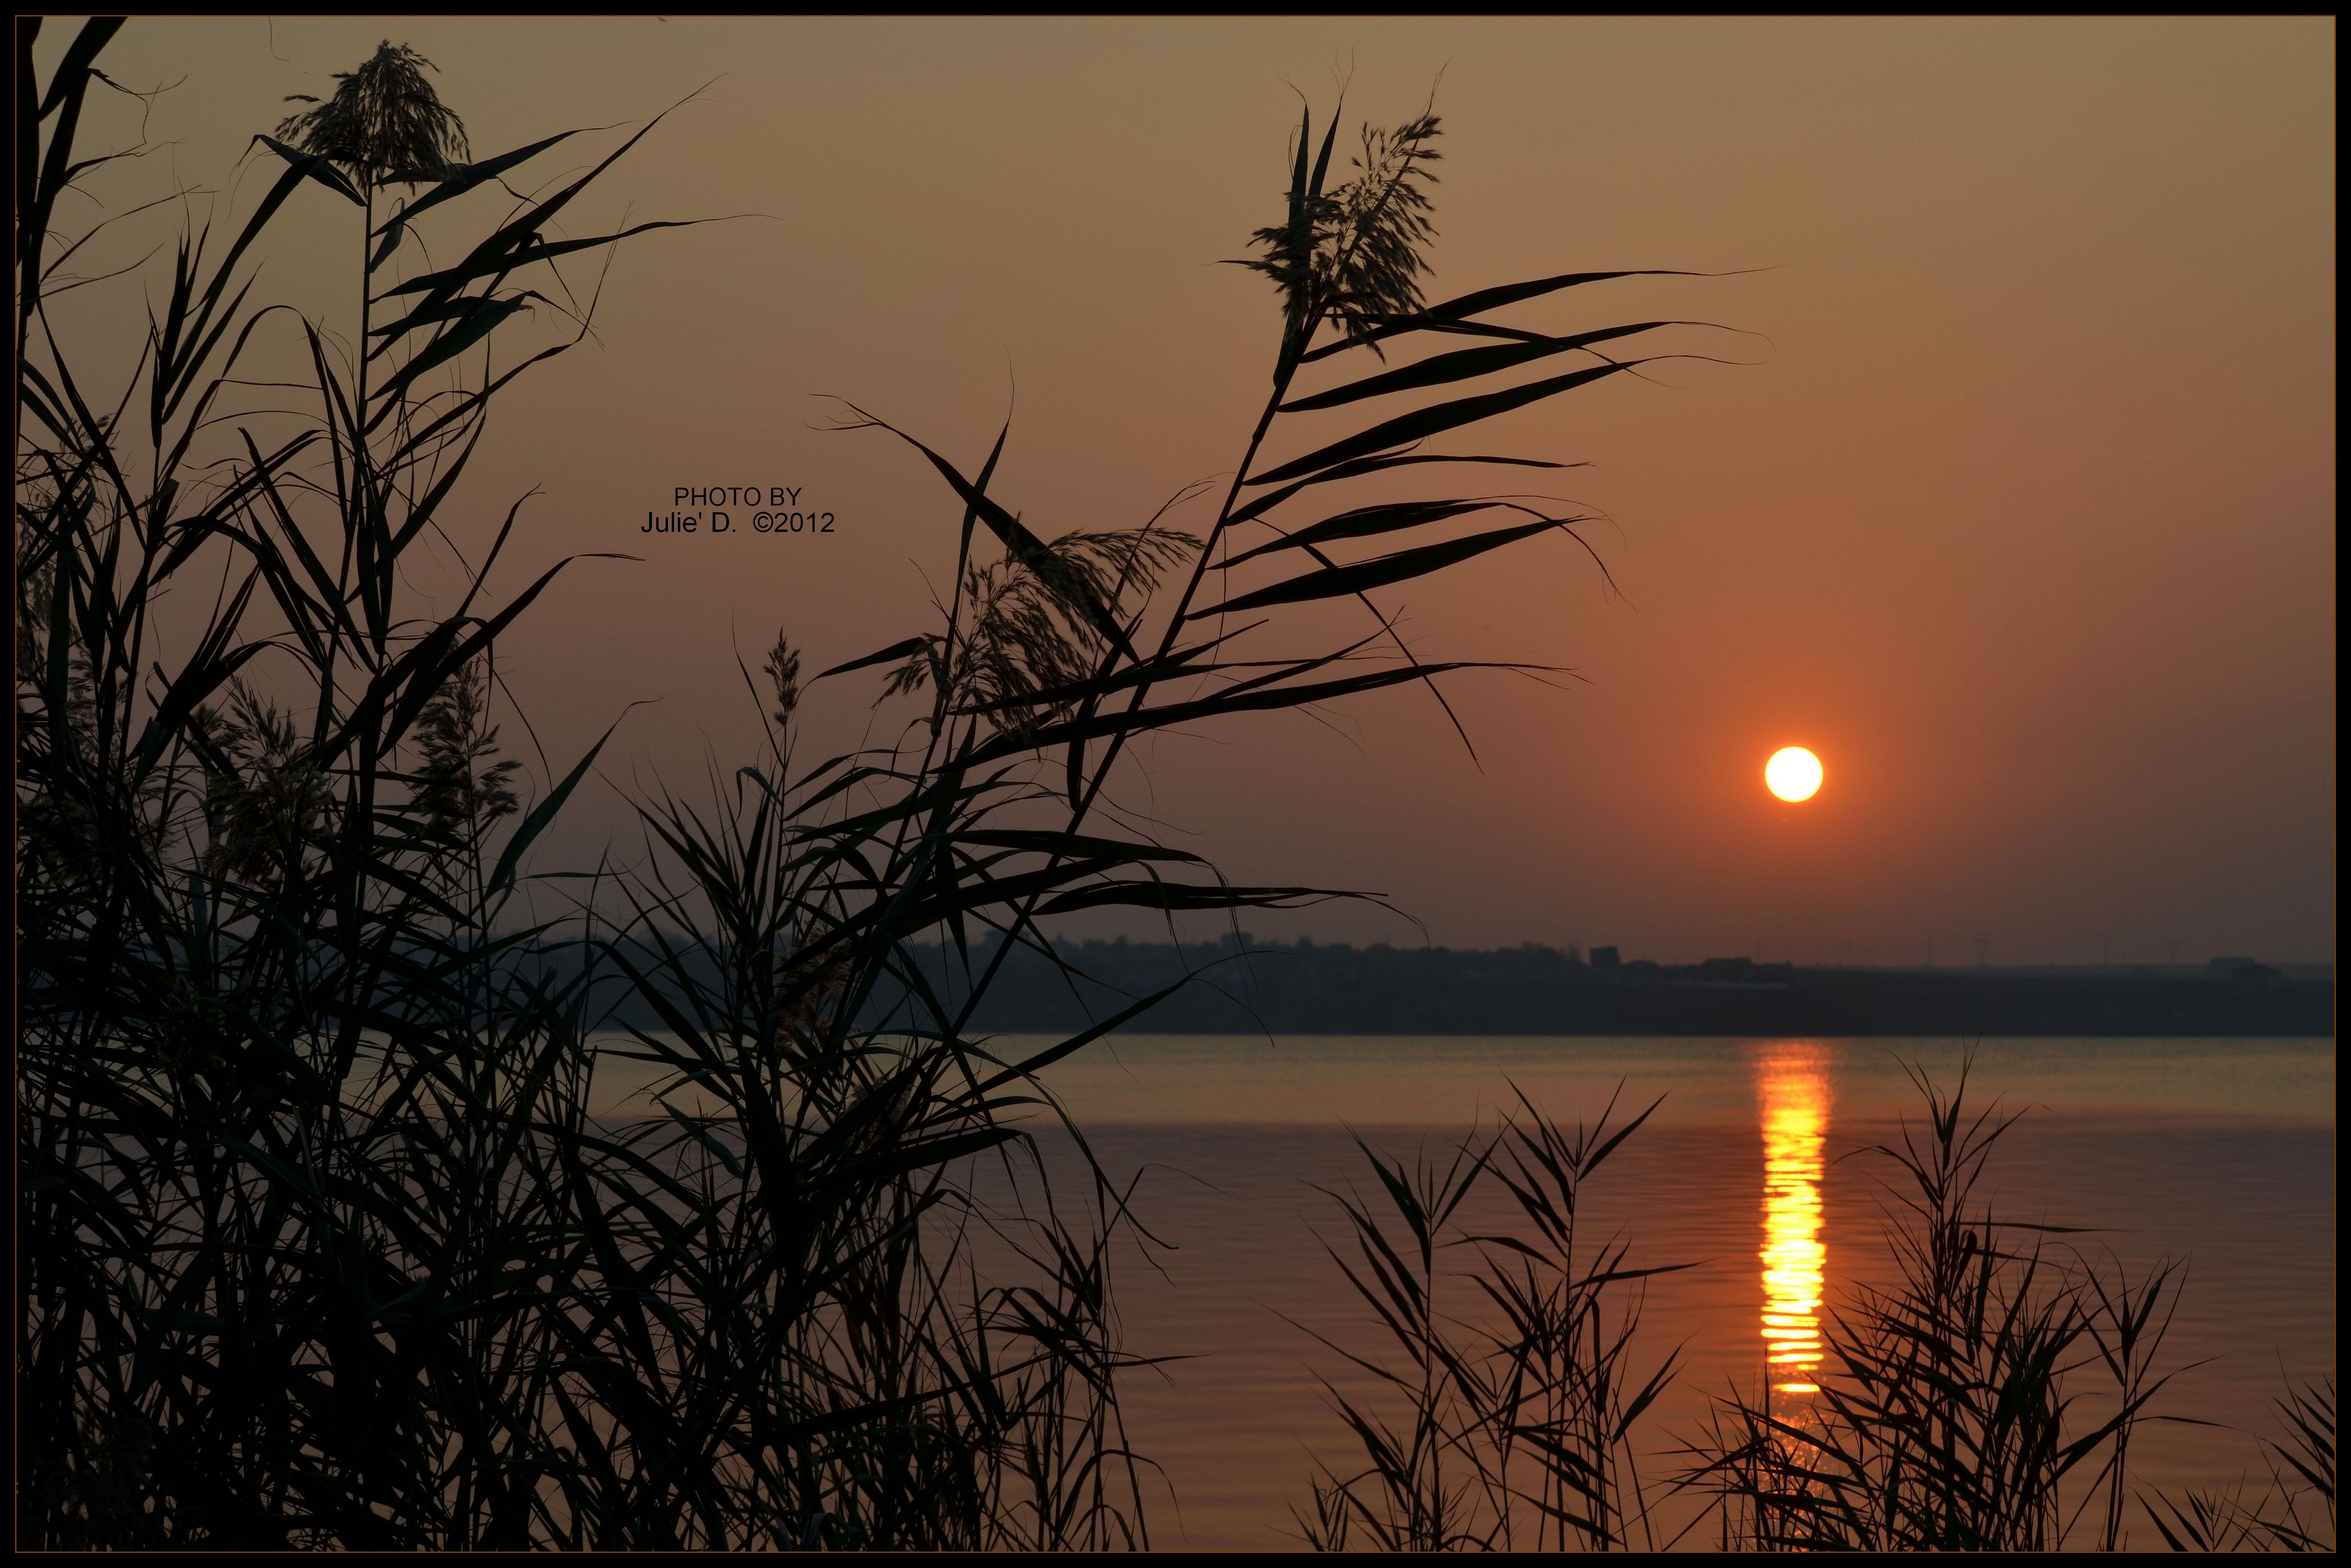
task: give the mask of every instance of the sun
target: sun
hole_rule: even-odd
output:
[[[1764,772],[1767,785],[1772,793],[1783,801],[1799,802],[1808,800],[1817,792],[1823,783],[1823,770],[1821,762],[1813,752],[1802,747],[1788,747],[1773,754],[1767,763]]]

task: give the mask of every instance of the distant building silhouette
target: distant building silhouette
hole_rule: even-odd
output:
[[[1593,947],[1589,960],[1592,969],[1600,972],[1612,972],[1617,970],[1621,965],[1619,950],[1614,945]]]

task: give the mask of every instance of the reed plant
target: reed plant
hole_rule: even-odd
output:
[[[2332,1377],[2292,1385],[2273,1403],[2279,1435],[2259,1439],[2266,1479],[2257,1487],[2241,1480],[2233,1485],[2146,1494],[2141,1499],[2166,1543],[2178,1552],[2333,1552],[2337,1549],[2335,1385]]]
[[[1308,1542],[1320,1550],[1606,1550],[1656,1544],[1633,1430],[1673,1378],[1677,1352],[1643,1372],[1634,1354],[1646,1280],[1687,1266],[1633,1267],[1621,1233],[1591,1239],[1581,1221],[1588,1184],[1656,1105],[1614,1125],[1614,1101],[1593,1125],[1565,1129],[1520,1096],[1499,1130],[1396,1160],[1358,1141],[1377,1184],[1374,1199],[1338,1193],[1353,1254],[1331,1253],[1344,1281],[1378,1322],[1388,1355],[1359,1354],[1322,1341],[1373,1383],[1374,1397],[1349,1395],[1326,1379],[1325,1393],[1360,1452],[1361,1465],[1323,1465],[1298,1521]],[[1480,1232],[1464,1217],[1481,1192],[1497,1186],[1517,1223],[1509,1231]],[[1470,1298],[1469,1315],[1439,1306],[1455,1291]]]
[[[768,666],[768,747],[696,805],[663,791],[642,803],[652,854],[630,874],[530,875],[526,863],[600,753],[534,783],[500,753],[498,647],[569,561],[501,599],[489,589],[522,507],[480,514],[456,497],[496,397],[586,334],[595,295],[561,270],[668,221],[562,238],[564,213],[653,127],[537,193],[511,193],[569,131],[476,161],[420,57],[390,44],[255,146],[278,177],[225,245],[200,225],[169,256],[136,365],[94,369],[55,304],[91,234],[63,232],[68,193],[99,165],[76,141],[116,19],[87,23],[43,80],[29,18],[19,22],[16,392],[19,1542],[35,1547],[1094,1546],[1144,1542],[1139,1472],[1117,1416],[1121,1352],[1107,1269],[1127,1195],[1048,1184],[1019,1117],[1053,1113],[1046,1071],[1169,993],[1148,996],[1047,1050],[1008,1060],[968,1028],[997,966],[1053,915],[1119,904],[1175,914],[1296,904],[1322,890],[1228,883],[1198,857],[1102,824],[1127,745],[1154,730],[1311,706],[1479,666],[1417,660],[1369,596],[1578,521],[1520,496],[1327,502],[1357,480],[1536,460],[1422,450],[1428,440],[1633,368],[1596,348],[1663,322],[1555,336],[1489,320],[1497,309],[1624,274],[1571,274],[1424,303],[1434,118],[1364,139],[1353,178],[1329,179],[1337,128],[1301,128],[1284,216],[1257,237],[1280,305],[1270,394],[1210,522],[1039,538],[990,491],[1005,437],[972,474],[908,435],[960,513],[952,595],[936,625],[805,681],[788,638]],[[349,206],[359,319],[353,337],[252,298],[258,244],[294,200]],[[915,710],[898,744],[809,763],[793,739],[807,686],[862,670]],[[626,1047],[666,1073],[643,1117],[590,1113],[600,1028],[617,991],[655,1018]],[[1259,657],[1283,605],[1357,601],[1371,629],[1352,643]],[[1295,416],[1401,395],[1417,406],[1300,444]],[[914,944],[943,932],[965,963],[935,987]],[[1517,385],[1497,380],[1563,353],[1598,361]],[[455,560],[454,611],[413,586]],[[1383,362],[1315,391],[1299,383],[1369,357]],[[1499,509],[1522,520],[1461,535],[1451,525]],[[1472,343],[1394,366],[1389,350]]]
[[[486,529],[456,491],[501,391],[582,339],[593,306],[567,307],[560,267],[639,232],[555,238],[565,210],[650,129],[579,175],[517,200],[509,183],[572,131],[474,162],[421,57],[390,45],[251,150],[275,180],[234,228],[192,225],[153,269],[134,264],[116,287],[147,286],[147,329],[135,364],[98,360],[59,299],[108,276],[86,273],[114,220],[71,229],[78,185],[118,156],[77,146],[90,95],[121,91],[97,65],[121,19],[83,25],[42,79],[37,17],[17,24],[16,554],[19,1542],[37,1546],[520,1545],[548,1527],[541,1489],[576,1469],[542,1420],[551,1385],[566,1378],[556,1330],[594,1263],[578,1223],[586,993],[531,962],[548,935],[517,901],[521,862],[585,774],[585,758],[524,810],[516,765],[498,757],[497,642],[569,563],[559,561],[500,602],[489,589],[521,505]],[[319,201],[348,214],[361,330],[348,338],[253,295],[266,235],[283,211]],[[539,339],[496,359],[538,311]]]
[[[1566,1130],[1523,1099],[1499,1127],[1394,1157],[1359,1140],[1373,1193],[1336,1192],[1348,1244],[1329,1248],[1342,1281],[1367,1310],[1382,1350],[1355,1350],[1315,1335],[1349,1370],[1353,1387],[1323,1381],[1352,1458],[1322,1461],[1295,1520],[1308,1544],[1325,1551],[1600,1550],[1678,1545],[1710,1521],[1723,1551],[2126,1550],[2134,1498],[2175,1551],[2332,1551],[2335,1541],[2335,1396],[2332,1379],[2294,1387],[2277,1403],[2280,1434],[2262,1441],[2266,1481],[2173,1494],[2143,1491],[2132,1472],[2132,1437],[2148,1420],[2202,1425],[2158,1407],[2173,1375],[2163,1349],[2185,1276],[2160,1261],[2135,1275],[2078,1244],[2079,1230],[2001,1218],[1983,1191],[1986,1166],[2016,1117],[1970,1104],[1965,1071],[1949,1091],[1913,1070],[1924,1117],[1873,1153],[1891,1166],[1886,1237],[1895,1284],[1856,1289],[1829,1315],[1813,1391],[1719,1397],[1701,1436],[1677,1445],[1688,1463],[1664,1484],[1641,1480],[1642,1424],[1677,1372],[1678,1351],[1646,1364],[1637,1344],[1646,1280],[1687,1265],[1633,1267],[1626,1237],[1578,1241],[1578,1215],[1593,1176],[1656,1107],[1614,1125],[1613,1100],[1594,1126]],[[1504,1228],[1480,1228],[1481,1197],[1506,1197]],[[1674,1498],[1702,1502],[1694,1523]]]
[[[694,802],[670,794],[647,806],[648,870],[618,883],[627,918],[600,948],[654,1022],[633,1029],[631,1053],[659,1070],[669,1119],[628,1145],[642,1169],[695,1168],[693,1195],[646,1195],[629,1222],[656,1231],[668,1207],[717,1219],[651,1287],[685,1322],[739,1322],[738,1341],[779,1362],[773,1399],[798,1430],[847,1433],[841,1458],[813,1443],[760,1483],[844,1543],[945,1544],[882,1522],[930,1511],[878,1497],[951,1485],[915,1460],[985,1455],[990,1504],[973,1540],[1048,1546],[1142,1542],[1142,1478],[1117,1416],[1116,1374],[1134,1363],[1117,1346],[1103,1262],[1128,1210],[1095,1166],[1083,1224],[1068,1223],[1009,1115],[1053,1105],[1047,1071],[1176,992],[1181,979],[1023,1059],[1001,1057],[970,1020],[1008,956],[1024,947],[1066,967],[1040,920],[1118,905],[1176,915],[1295,905],[1343,892],[1227,883],[1203,858],[1139,833],[1112,789],[1127,746],[1154,730],[1312,706],[1484,665],[1418,661],[1368,595],[1577,522],[1514,495],[1334,507],[1320,487],[1433,464],[1558,465],[1538,460],[1419,451],[1429,438],[1631,367],[1611,360],[1538,382],[1428,402],[1276,462],[1265,456],[1294,414],[1488,379],[1660,323],[1555,338],[1478,319],[1505,306],[1620,274],[1567,275],[1426,305],[1419,296],[1437,121],[1426,115],[1393,133],[1366,129],[1353,178],[1331,177],[1337,127],[1301,126],[1285,220],[1259,233],[1249,267],[1273,279],[1282,308],[1269,396],[1214,516],[1199,535],[1169,527],[1166,514],[1206,488],[1190,487],[1139,527],[1039,537],[992,490],[1009,427],[973,473],[875,414],[848,404],[838,429],[887,433],[921,456],[960,506],[956,562],[939,625],[808,677],[786,627],[765,660],[766,751]],[[880,682],[879,702],[914,705],[893,744],[812,761],[799,756],[799,714],[817,683],[858,674]],[[1362,604],[1372,630],[1336,648],[1245,658],[1282,628],[1261,611],[1330,599]],[[1299,379],[1354,349],[1379,356],[1416,338],[1486,341],[1307,394]],[[1039,1284],[950,1288],[937,1258],[963,1249],[1037,1262]],[[1001,1161],[1010,1214],[984,1213],[966,1171],[979,1157]],[[637,1380],[684,1398],[683,1374],[654,1338]],[[1432,542],[1427,529],[1496,509],[1535,519]],[[900,1462],[878,1467],[866,1455],[892,1419]],[[1402,534],[1407,548],[1349,561],[1356,543]],[[1014,1400],[979,1365],[1033,1376]],[[917,940],[935,933],[952,956],[943,975]]]
[[[2184,1279],[2177,1264],[2157,1263],[2137,1277],[2064,1239],[2076,1231],[2001,1218],[1981,1186],[1987,1165],[2017,1117],[1969,1103],[1966,1070],[1948,1091],[1912,1068],[1925,1116],[1874,1153],[1891,1166],[1887,1235],[1896,1282],[1886,1289],[1859,1288],[1828,1316],[1816,1394],[1776,1401],[1733,1393],[1719,1401],[1684,1482],[1713,1490],[1725,1549],[1871,1551],[2052,1551],[2081,1546],[2113,1551],[2124,1544],[2132,1437],[2170,1381],[2160,1354]]]

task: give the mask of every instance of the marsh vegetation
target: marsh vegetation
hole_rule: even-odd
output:
[[[2164,1490],[2133,1470],[2134,1437],[2157,1421],[2202,1428],[2220,1449],[2241,1437],[2179,1413],[2170,1385],[2195,1366],[2166,1350],[2187,1277],[2175,1261],[2126,1270],[2098,1233],[2004,1213],[1989,1179],[2003,1140],[2022,1118],[1971,1092],[1967,1069],[1944,1084],[1912,1066],[1915,1108],[1891,1141],[1864,1148],[1881,1202],[1884,1285],[1855,1284],[1823,1300],[1818,1262],[1767,1244],[1766,1360],[1761,1376],[1717,1390],[1701,1427],[1683,1431],[1657,1418],[1658,1395],[1687,1368],[1641,1323],[1650,1282],[1697,1263],[1645,1260],[1636,1237],[1588,1218],[1606,1163],[1658,1107],[1564,1129],[1524,1096],[1498,1126],[1397,1157],[1358,1140],[1369,1181],[1333,1196],[1343,1223],[1331,1257],[1384,1354],[1322,1343],[1350,1379],[1323,1385],[1339,1429],[1296,1522],[1321,1549],[1447,1550],[1703,1548],[1728,1551],[2113,1551],[2162,1542],[2178,1550],[2331,1550],[2335,1537],[2334,1381],[2290,1382],[2258,1441],[2259,1471],[2231,1487]],[[1818,1189],[1801,1182],[1799,1225],[1803,1237],[1818,1235]]]
[[[2111,1551],[2163,1541],[2179,1549],[2322,1550],[2334,1542],[2334,1392],[2331,1378],[2289,1386],[2259,1443],[2262,1475],[2231,1488],[2166,1493],[2133,1471],[2133,1439],[2151,1422],[2188,1422],[2224,1448],[2234,1436],[2180,1415],[2169,1385],[2194,1366],[2165,1349],[2186,1278],[2178,1263],[2126,1270],[2097,1233],[2003,1213],[1988,1178],[2018,1114],[1913,1069],[1917,1107],[1892,1141],[1865,1149],[1884,1214],[1882,1285],[1855,1285],[1823,1300],[1817,1247],[1767,1246],[1766,1346],[1762,1375],[1717,1390],[1702,1427],[1682,1431],[1656,1414],[1660,1392],[1688,1369],[1641,1323],[1650,1282],[1697,1263],[1645,1260],[1636,1237],[1588,1218],[1607,1162],[1657,1108],[1562,1129],[1523,1096],[1498,1126],[1398,1158],[1362,1144],[1369,1181],[1336,1197],[1343,1226],[1332,1257],[1386,1354],[1323,1344],[1353,1379],[1324,1384],[1340,1428],[1297,1523],[1315,1546],[1421,1550],[1710,1548],[1729,1551]],[[1794,1228],[1816,1237],[1818,1190],[1802,1182],[1793,1203],[1813,1208]]]
[[[544,868],[533,852],[590,774],[602,743],[535,778],[505,747],[517,714],[499,649],[574,560],[493,592],[497,563],[529,552],[523,501],[475,504],[465,481],[495,399],[584,340],[597,292],[579,268],[676,218],[569,238],[564,217],[660,120],[617,138],[584,172],[529,184],[569,131],[478,159],[421,56],[391,43],[253,145],[272,183],[241,218],[190,226],[152,267],[85,277],[69,193],[118,154],[77,145],[117,20],[95,19],[39,71],[40,23],[19,24],[16,366],[18,1520],[26,1547],[1081,1547],[1146,1545],[1150,1467],[1126,1438],[1118,1391],[1150,1349],[1123,1344],[1109,1263],[1136,1228],[1128,1191],[1102,1174],[1050,1181],[1019,1118],[1055,1113],[1049,1071],[1175,991],[1180,980],[1043,1049],[1008,1058],[971,1021],[1008,952],[1061,961],[1039,922],[1102,906],[1213,914],[1346,894],[1232,882],[1115,809],[1121,762],[1140,735],[1322,705],[1502,664],[1420,659],[1370,595],[1575,528],[1576,511],[1523,494],[1379,499],[1354,481],[1559,465],[1429,444],[1644,363],[1603,350],[1674,324],[1647,320],[1556,335],[1492,319],[1505,308],[1630,275],[1583,271],[1425,300],[1437,119],[1366,130],[1343,162],[1337,120],[1300,125],[1285,203],[1246,261],[1275,291],[1267,400],[1202,518],[1039,538],[994,488],[1009,429],[971,466],[859,407],[841,418],[937,476],[951,588],[935,622],[814,674],[786,627],[753,680],[766,739],[738,768],[637,801],[648,853],[631,867]],[[1347,1407],[1370,1464],[1325,1475],[1306,1521],[1319,1541],[1401,1546],[1646,1544],[1631,1435],[1668,1368],[1638,1362],[1623,1248],[1576,1232],[1577,1196],[1627,1131],[1565,1132],[1532,1109],[1444,1166],[1377,1164],[1389,1212],[1353,1207],[1354,1282],[1395,1331],[1407,1422]],[[1990,1243],[1967,1202],[1975,1144],[1942,1121],[1923,1155],[1915,1261],[1927,1295],[1871,1304],[1839,1347],[1852,1379],[1815,1428],[1734,1405],[1691,1479],[1718,1488],[1733,1544],[1947,1545],[2059,1540],[2058,1479],[2118,1499],[2170,1277],[2115,1282]],[[256,271],[279,213],[322,203],[348,221],[353,319],[337,324],[256,299]],[[1441,1233],[1467,1183],[1503,1183],[1525,1228],[1472,1240],[1508,1333],[1464,1345],[1436,1306]],[[2232,1541],[2314,1539],[2315,1449],[2290,1448],[2295,1513],[2221,1497],[2183,1503],[2179,1528]],[[624,997],[660,1086],[644,1116],[590,1114],[597,1032]],[[805,706],[853,678],[900,727],[883,746],[816,758],[800,742]],[[59,298],[110,283],[150,302],[134,363],[92,362]],[[2058,1388],[2085,1347],[2118,1379],[2122,1407],[2084,1428]],[[1300,645],[1292,606],[1359,607],[1360,637]],[[2003,1458],[1995,1495],[1960,1494],[1959,1441]],[[2294,1407],[2331,1444],[2332,1387]]]
[[[478,159],[421,56],[390,43],[254,145],[277,179],[233,228],[192,227],[152,280],[152,321],[135,365],[91,363],[56,308],[94,230],[63,231],[76,184],[107,163],[76,144],[116,21],[93,21],[38,72],[38,23],[23,26],[16,343],[21,1519],[35,1545],[1109,1545],[1146,1540],[1115,1393],[1122,1365],[1104,1249],[1126,1218],[1116,1191],[1050,1192],[1030,1168],[1009,1211],[970,1200],[969,1162],[1024,1159],[1008,1109],[1050,1100],[1040,1074],[1153,1000],[1021,1061],[999,1061],[967,1026],[991,965],[941,994],[905,956],[918,936],[993,931],[1044,952],[1038,919],[1106,904],[1207,912],[1298,903],[1316,890],[1230,884],[1194,855],[1097,825],[1125,745],[1151,729],[1332,701],[1467,668],[1416,661],[1384,621],[1350,646],[1240,659],[1235,641],[1280,637],[1265,612],[1401,583],[1574,522],[1510,498],[1311,508],[1332,485],[1413,465],[1537,462],[1415,450],[1426,439],[1627,368],[1613,362],[1479,396],[1449,389],[1643,328],[1553,339],[1479,319],[1599,276],[1566,276],[1426,306],[1420,295],[1435,119],[1365,137],[1353,177],[1332,177],[1336,126],[1301,129],[1286,213],[1256,238],[1280,306],[1269,399],[1206,530],[1144,525],[1040,540],[989,489],[1004,442],[972,473],[902,435],[941,480],[957,559],[937,627],[806,679],[788,637],[767,664],[768,747],[696,802],[662,793],[642,806],[653,857],[631,874],[534,875],[528,858],[598,753],[531,784],[500,750],[498,645],[571,561],[501,597],[489,585],[523,516],[470,505],[461,486],[495,398],[588,331],[595,291],[565,269],[676,219],[562,238],[564,212],[655,126],[625,136],[585,173],[517,194],[563,133]],[[349,211],[356,330],[256,301],[254,271],[276,214],[296,201]],[[590,1030],[617,988],[661,1019],[635,1040],[697,1106],[620,1124],[587,1115]],[[799,755],[795,718],[810,685],[860,672],[914,710],[899,744],[824,759]],[[1293,413],[1419,388],[1447,397],[1269,465],[1260,455]],[[1431,337],[1479,345],[1300,395],[1309,368]],[[1334,554],[1499,507],[1519,522],[1353,560]],[[878,1025],[862,1011],[885,976],[908,999]],[[412,585],[454,560],[464,580],[438,602]],[[982,1277],[969,1242],[983,1228],[998,1243]],[[844,427],[902,433],[854,410]]]

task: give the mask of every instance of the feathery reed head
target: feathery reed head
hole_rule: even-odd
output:
[[[424,764],[415,785],[415,800],[434,825],[444,830],[484,828],[518,810],[519,801],[511,783],[520,766],[513,758],[492,762],[499,750],[497,727],[488,722],[490,684],[486,658],[477,658],[456,671],[421,711],[417,731]]]
[[[799,652],[791,647],[785,632],[780,628],[777,639],[765,662],[764,667],[770,679],[776,705],[772,716],[778,728],[788,726],[799,702],[801,694],[800,680],[801,657]]]
[[[1435,235],[1427,191],[1437,180],[1428,166],[1441,157],[1433,145],[1440,131],[1440,120],[1431,111],[1390,131],[1364,125],[1359,152],[1351,161],[1357,175],[1333,190],[1321,188],[1331,149],[1328,138],[1310,182],[1301,141],[1287,222],[1256,231],[1250,242],[1265,254],[1241,264],[1274,278],[1301,343],[1327,319],[1355,341],[1392,318],[1414,314],[1423,306],[1420,280],[1426,268],[1425,251]]]
[[[438,68],[407,45],[394,46],[384,40],[373,56],[351,73],[336,73],[337,89],[323,102],[310,95],[290,95],[286,101],[312,103],[315,107],[288,116],[278,127],[278,134],[302,150],[343,166],[364,190],[387,183],[412,183],[434,177],[467,158],[469,151],[462,120],[441,101],[423,72]]]

